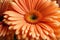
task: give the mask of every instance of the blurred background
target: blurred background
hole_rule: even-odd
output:
[[[59,3],[60,6],[60,0],[56,1]]]
[[[53,1],[57,1],[57,2],[59,5],[60,7],[60,0],[51,0]]]

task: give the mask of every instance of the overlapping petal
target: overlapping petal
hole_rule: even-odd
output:
[[[5,11],[7,11],[9,8],[8,7],[9,6],[9,0],[0,0],[0,40],[11,40],[9,39],[10,37],[12,37],[12,34],[14,34],[14,32],[12,32],[13,30],[9,30],[9,27],[10,25],[7,24],[7,23],[5,23],[5,21],[4,21],[5,19],[4,19],[4,14],[3,14]],[[8,38],[8,39],[1,39],[2,38],[4,37],[4,38]],[[8,37],[9,35],[11,35],[9,38]]]

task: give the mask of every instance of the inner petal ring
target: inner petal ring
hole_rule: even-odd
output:
[[[31,11],[30,12],[25,14],[24,17],[26,21],[26,22],[34,24],[39,22],[39,20],[40,22],[42,18],[42,14],[38,11],[35,10]]]

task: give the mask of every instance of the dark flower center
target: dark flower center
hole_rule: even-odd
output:
[[[37,16],[35,15],[31,15],[31,17],[29,17],[33,20],[36,20],[37,18]]]

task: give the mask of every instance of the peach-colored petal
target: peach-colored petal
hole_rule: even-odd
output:
[[[30,23],[25,30],[25,38],[26,38],[30,27]]]
[[[34,38],[36,38],[36,35],[34,29],[35,25],[31,25],[31,29],[30,29],[32,34],[30,35]]]
[[[18,23],[15,27],[14,25],[14,29],[21,29],[21,28],[24,24],[21,23],[20,26]],[[16,26],[17,26],[17,27],[16,28]]]
[[[45,34],[48,35],[49,35],[49,32],[47,30],[43,29],[42,29]]]
[[[36,5],[36,9],[38,9],[39,5],[40,4],[42,0],[38,0],[37,4]]]
[[[20,17],[9,17],[8,20],[19,20],[17,21],[22,20],[23,20],[24,17],[18,18]]]
[[[26,6],[26,3],[24,1],[26,0],[18,0],[19,2],[26,11],[29,12],[29,11]]]
[[[16,3],[23,11],[28,12],[28,8],[26,11],[25,8],[22,7],[19,3],[19,1],[15,0],[14,0]]]
[[[35,24],[34,31],[35,29],[36,39],[39,39],[40,35],[36,27],[36,26]]]
[[[50,5],[51,1],[52,0],[47,0],[40,8],[40,10],[43,10]],[[39,9],[38,8],[38,10],[39,10]]]
[[[24,24],[24,26],[22,26],[22,38],[26,38],[26,34],[25,33],[27,25],[28,24]]]
[[[51,25],[52,28],[57,28],[58,27],[59,29],[60,23],[59,21],[50,19],[49,22],[47,20],[47,24]],[[51,22],[51,20],[52,20],[52,21]]]
[[[50,40],[50,38],[44,34],[40,26],[38,25],[36,25],[37,28],[39,32],[41,37],[43,38],[41,39],[45,39]]]
[[[35,9],[37,4],[39,0],[32,0],[32,8]]]
[[[17,17],[24,17],[24,16],[19,14],[19,13],[12,11],[7,11],[3,13],[6,14],[10,16]]]
[[[11,4],[13,5],[11,5],[13,8],[14,9],[21,14],[25,14],[26,12],[23,11],[16,3],[12,2]]]
[[[42,23],[39,24],[39,25],[46,30],[52,33],[54,32],[52,28],[46,24]]]
[[[41,11],[40,7],[46,2],[48,1],[46,0],[41,0],[40,4],[38,6],[37,10],[40,9]]]
[[[30,10],[32,10],[32,0],[28,0]]]
[[[57,11],[58,5],[58,3],[57,5],[55,0],[54,2],[52,2],[49,6],[44,9],[43,9],[42,13],[47,13],[46,14],[47,15],[56,11]],[[44,14],[44,15],[45,15],[45,14]]]

